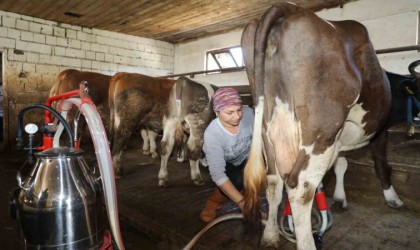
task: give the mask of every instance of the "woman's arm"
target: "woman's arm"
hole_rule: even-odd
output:
[[[234,202],[238,205],[239,205],[240,209],[242,210],[243,195],[239,192],[230,180],[228,180],[218,187],[223,191],[224,195],[225,194]]]

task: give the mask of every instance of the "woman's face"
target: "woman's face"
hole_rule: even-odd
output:
[[[219,118],[222,123],[232,126],[238,126],[243,114],[242,109],[242,105],[240,106],[229,106],[223,109],[218,112]]]

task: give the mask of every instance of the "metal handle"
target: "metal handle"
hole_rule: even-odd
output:
[[[30,190],[29,189],[28,187],[24,187],[24,182],[22,180],[22,176],[20,171],[17,171],[17,176],[16,176],[18,184],[18,186],[22,189],[26,191]]]

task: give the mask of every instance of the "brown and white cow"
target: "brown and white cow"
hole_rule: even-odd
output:
[[[250,154],[244,175],[245,188],[244,215],[252,220],[257,217],[260,189],[266,183],[266,193],[269,204],[269,214],[262,240],[263,244],[276,247],[279,242],[277,218],[278,207],[282,199],[282,191],[285,186],[292,209],[298,249],[316,249],[311,226],[311,209],[315,191],[327,170],[332,166],[339,152],[355,149],[368,144],[385,122],[391,106],[391,97],[389,83],[379,63],[365,27],[354,21],[325,21],[310,11],[289,3],[284,3],[272,6],[260,20],[249,23],[242,34],[242,45],[248,77],[253,90],[254,102],[256,104],[253,140]],[[264,167],[266,161],[268,169]]]
[[[162,122],[163,116],[167,108],[170,92],[176,80],[154,77],[133,73],[117,73],[112,78],[110,82],[109,93],[110,121],[113,163],[117,178],[120,178],[123,174],[123,167],[121,162],[123,150],[133,132],[141,128],[147,128],[152,143],[154,142],[158,131],[162,131]],[[156,145],[151,143],[151,151],[156,151]]]
[[[391,181],[392,167],[388,165],[387,153],[388,129],[393,126],[407,121],[408,114],[409,110],[407,106],[407,101],[410,96],[415,98],[420,99],[420,73],[414,70],[420,63],[420,59],[411,63],[408,68],[413,76],[407,76],[386,72],[387,77],[390,83],[392,98],[392,103],[391,110],[385,125],[376,135],[370,146],[374,162],[375,171],[380,181],[386,203],[390,208],[398,208],[402,207],[404,203],[399,197],[393,186]],[[345,156],[339,156],[334,164],[334,170],[336,177],[336,183],[333,198],[336,206],[347,207],[347,201],[344,186],[344,175],[347,169],[348,164]],[[413,105],[411,117],[416,117],[420,111],[419,107]]]
[[[74,70],[76,69],[67,69],[58,74],[57,79],[55,83],[50,90],[49,96],[52,96],[75,90],[79,89],[79,84],[84,81],[88,82],[89,95],[97,108],[99,114],[104,124],[105,128],[108,128],[109,120],[108,94],[109,84],[111,76],[93,72]],[[80,121],[77,138],[81,139],[81,134],[85,131],[86,123],[84,119],[81,119]]]
[[[202,148],[204,137],[204,131],[210,122],[214,117],[214,113],[211,106],[211,97],[214,93],[214,87],[207,83],[199,82],[190,79],[186,77],[179,77],[171,91],[168,104],[168,108],[163,120],[163,135],[161,143],[161,165],[159,173],[159,186],[168,186],[168,174],[167,167],[168,161],[175,144],[182,148],[186,142],[191,173],[191,178],[196,185],[204,185],[199,168],[199,160],[203,158]]]

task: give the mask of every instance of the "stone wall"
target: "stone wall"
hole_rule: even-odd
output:
[[[57,74],[63,70],[70,68],[112,75],[118,72],[132,72],[155,76],[167,75],[173,72],[174,64],[174,45],[165,42],[106,31],[54,22],[8,12],[0,11],[0,51],[3,56],[3,83],[4,95],[6,147],[13,147],[17,129],[17,115],[21,109],[31,103],[45,103],[50,88],[54,82]],[[27,121],[38,122],[42,121],[42,112],[29,112]]]

